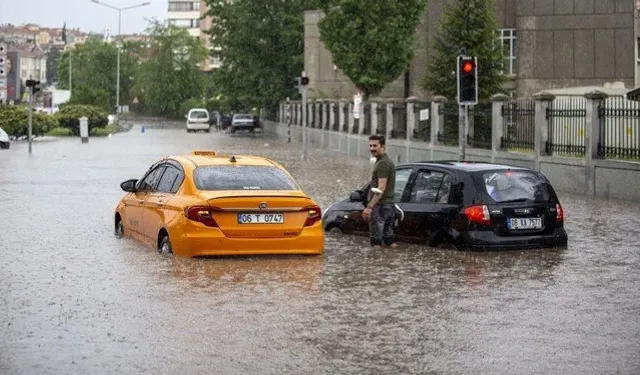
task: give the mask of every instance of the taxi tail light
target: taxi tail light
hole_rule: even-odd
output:
[[[559,202],[557,203],[556,204],[556,222],[559,223],[563,223],[564,219],[564,211],[562,206]]]
[[[218,225],[214,219],[212,213],[214,210],[214,208],[207,206],[190,206],[185,209],[185,216],[189,219],[195,221],[200,222],[207,226],[212,227],[218,227]]]
[[[486,225],[490,225],[492,221],[490,215],[487,205],[475,205],[477,206],[472,206],[465,209],[464,212],[467,217],[470,221],[474,223]]]
[[[308,216],[305,221],[304,225],[305,227],[314,225],[317,222],[321,220],[322,216],[320,207],[316,205],[312,206],[309,206],[302,209],[302,211],[308,212]]]

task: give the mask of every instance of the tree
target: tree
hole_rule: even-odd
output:
[[[298,95],[292,80],[299,75],[303,69],[304,34],[303,11],[311,8],[313,2],[309,0],[237,0],[230,3],[214,0],[207,0],[208,14],[216,20],[207,32],[211,38],[211,44],[221,49],[217,52],[222,66],[213,73],[218,93],[223,94],[226,102],[248,109],[254,107],[275,107],[281,100]]]
[[[63,25],[62,31],[61,34],[61,38],[65,45],[67,44],[67,39],[66,24],[66,20]]]
[[[71,57],[72,75],[72,101],[77,104],[85,104],[94,105],[96,95],[102,98],[106,97],[107,101],[100,105],[111,111],[115,110],[117,79],[117,55],[118,51],[115,45],[101,41],[89,40],[83,44],[79,44],[73,49],[63,52],[58,63],[58,88],[63,89],[68,89],[69,75],[69,61]],[[124,43],[121,57],[120,80],[120,96],[122,104],[130,102],[130,91],[133,85],[138,64],[138,57],[130,51],[138,49],[138,45]],[[85,87],[83,91],[76,92],[77,87]],[[93,93],[88,97],[84,97],[84,93]]]
[[[50,48],[47,55],[46,66],[46,79],[48,83],[53,83],[57,82],[57,67],[58,63],[61,53],[61,49],[55,46]]]
[[[372,95],[376,95],[386,86],[406,71],[415,52],[415,30],[424,14],[426,0],[335,0],[327,2],[323,9],[326,15],[319,23],[321,41],[331,53],[335,64],[340,68],[363,93],[365,100]]]
[[[185,29],[152,21],[147,30],[149,34],[149,49],[145,53],[147,58],[142,60],[138,68],[132,93],[138,98],[139,102],[138,108],[149,114],[177,117],[183,117],[179,107],[186,100],[203,96],[205,78],[197,66],[207,57],[207,51],[200,40],[192,37]]]
[[[435,94],[442,95],[450,99],[457,99],[456,74],[456,60],[462,48],[466,49],[467,55],[478,57],[478,100],[487,100],[492,95],[503,91],[505,76],[501,73],[503,60],[500,44],[498,40],[498,24],[494,14],[495,7],[492,0],[456,0],[448,2],[440,22],[440,29],[432,49],[433,53],[427,64],[427,73],[422,84],[424,88]]]

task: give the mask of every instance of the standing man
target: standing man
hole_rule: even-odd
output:
[[[386,141],[384,136],[380,135],[371,135],[369,138],[369,148],[370,152],[376,159],[372,174],[372,182],[371,187],[379,189],[381,193],[370,194],[371,198],[362,215],[365,221],[370,221],[370,237],[372,246],[377,247],[383,245],[393,247],[397,247],[394,236],[395,205],[393,201],[395,188],[395,165],[386,152]]]

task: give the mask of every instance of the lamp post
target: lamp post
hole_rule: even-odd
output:
[[[121,34],[121,17],[122,11],[140,7],[149,5],[151,3],[148,1],[134,5],[123,7],[117,7],[98,0],[91,0],[92,2],[109,8],[118,11],[118,43],[117,50],[118,48],[117,59],[117,72],[116,113],[116,119],[119,119],[120,107],[120,66],[121,44],[120,38]]]

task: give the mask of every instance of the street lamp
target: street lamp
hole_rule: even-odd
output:
[[[117,119],[120,112],[120,67],[121,43],[120,39],[121,35],[121,15],[122,11],[140,7],[149,5],[150,4],[149,0],[142,3],[130,6],[122,7],[117,7],[98,0],[91,0],[92,2],[109,8],[118,11],[118,39],[117,70],[117,81],[116,104],[116,117]]]

